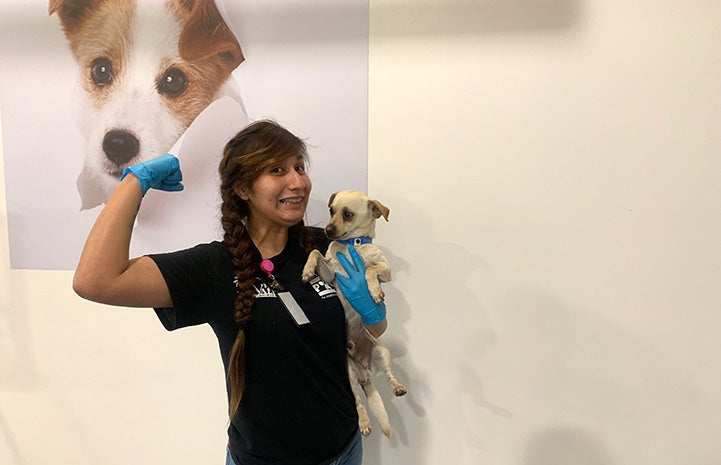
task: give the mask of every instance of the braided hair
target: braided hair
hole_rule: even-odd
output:
[[[308,158],[305,142],[273,121],[263,120],[251,124],[234,136],[225,146],[219,168],[221,199],[221,222],[224,233],[224,243],[232,259],[237,292],[234,303],[234,318],[239,330],[230,354],[228,365],[228,380],[231,390],[229,405],[229,416],[231,420],[239,407],[245,386],[245,328],[251,317],[252,308],[255,298],[255,284],[262,257],[252,241],[246,226],[249,213],[249,207],[246,201],[241,199],[237,191],[250,188],[255,180],[269,167],[290,157],[302,157],[306,162]],[[306,251],[313,249],[313,240],[308,229],[301,221],[289,229],[288,240],[297,240]]]

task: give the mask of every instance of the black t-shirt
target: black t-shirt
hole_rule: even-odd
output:
[[[344,311],[333,288],[316,278],[310,283],[303,283],[300,278],[307,254],[292,236],[282,253],[272,259],[275,267],[273,274],[282,287],[291,293],[308,317],[310,324],[298,326],[268,284],[267,277],[259,270],[252,316],[246,328],[246,388],[239,408],[228,429],[230,449],[236,463],[252,465],[259,464],[307,465],[328,462],[337,456],[356,431],[358,418],[347,375],[345,346],[346,332]],[[228,359],[239,328],[233,320],[234,311],[233,304],[236,292],[231,258],[222,242],[212,242],[181,251],[150,256],[158,266],[169,288],[174,308],[155,310],[167,330],[209,323],[218,339],[221,355],[227,375]]]

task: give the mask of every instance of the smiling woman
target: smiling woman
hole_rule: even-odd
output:
[[[169,330],[207,323],[217,336],[227,378],[229,423],[228,463],[265,465],[271,463],[360,465],[362,456],[358,415],[348,376],[346,356],[346,315],[336,292],[318,278],[304,283],[301,274],[311,249],[327,250],[329,241],[320,229],[306,227],[303,221],[312,185],[305,168],[308,158],[305,142],[273,121],[260,121],[247,126],[227,143],[219,166],[223,241],[202,244],[190,249],[129,259],[132,226],[144,195],[153,189],[176,192],[184,189],[178,159],[169,154],[126,168],[118,189],[99,216],[87,240],[73,282],[74,290],[84,298],[112,305],[154,307],[162,324]],[[345,295],[356,309],[384,306],[371,300],[364,272],[358,287],[367,291]],[[378,336],[386,329],[385,313],[380,321],[369,322],[369,330]]]

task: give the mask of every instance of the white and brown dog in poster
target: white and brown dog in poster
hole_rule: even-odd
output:
[[[147,160],[170,150],[198,115],[210,104],[222,96],[230,96],[242,105],[239,93],[230,74],[245,60],[238,41],[224,21],[213,0],[50,0],[48,14],[57,14],[71,51],[79,67],[81,95],[77,118],[80,130],[85,139],[83,150],[83,167],[77,182],[83,209],[92,208],[105,202],[113,192],[125,167]]]

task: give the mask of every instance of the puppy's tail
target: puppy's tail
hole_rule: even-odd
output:
[[[368,404],[371,411],[379,422],[382,432],[386,437],[390,438],[391,434],[391,430],[389,418],[383,402],[378,391],[376,389],[371,380],[362,385],[364,391],[368,400]]]

